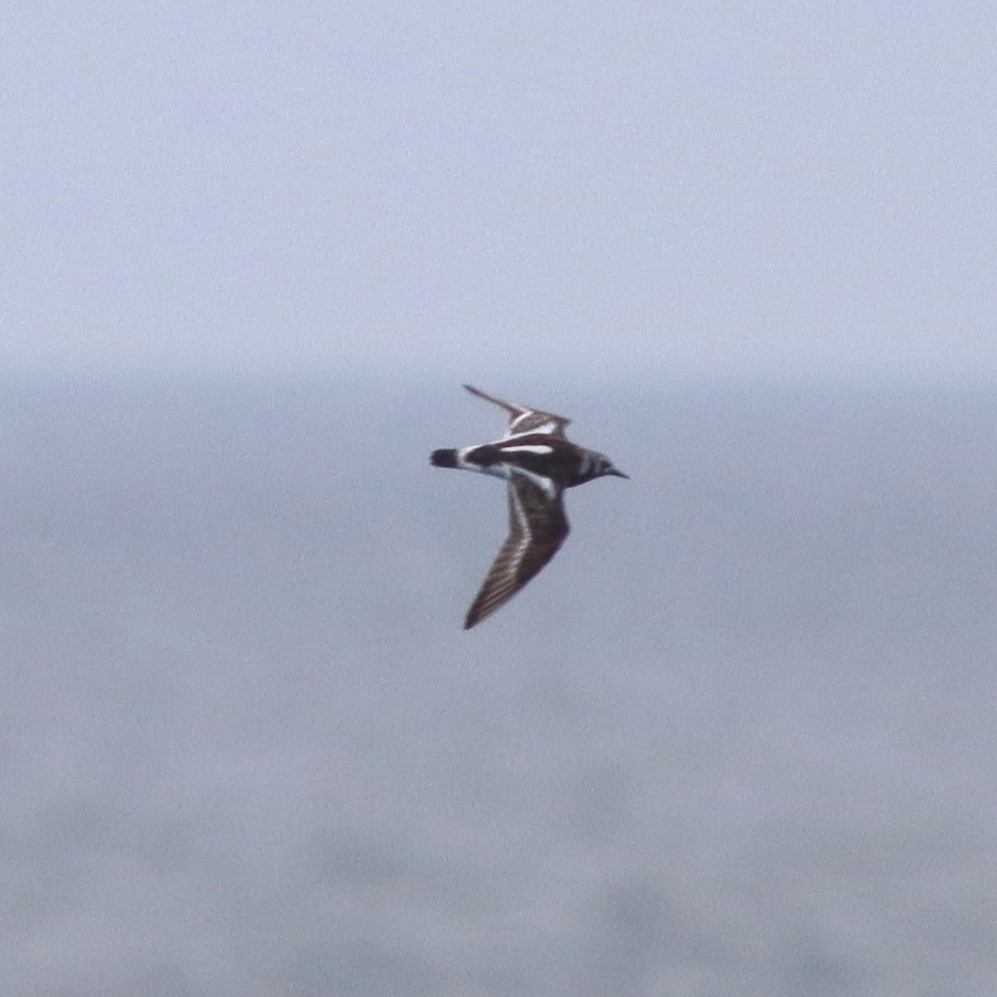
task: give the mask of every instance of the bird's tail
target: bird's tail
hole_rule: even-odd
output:
[[[457,467],[457,449],[439,449],[432,452],[430,459],[431,464],[436,467],[453,468]]]

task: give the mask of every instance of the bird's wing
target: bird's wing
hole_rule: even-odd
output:
[[[500,406],[510,414],[510,420],[504,438],[530,433],[543,433],[563,439],[565,429],[570,423],[569,419],[550,413],[528,408],[507,402],[489,395],[465,383],[464,388],[476,396]]]
[[[528,477],[517,474],[508,483],[510,519],[509,533],[501,547],[483,584],[466,617],[464,629],[469,629],[499,608],[529,582],[553,557],[568,534],[569,528],[559,490],[553,498]]]

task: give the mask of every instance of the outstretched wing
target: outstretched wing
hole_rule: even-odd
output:
[[[563,439],[565,429],[570,423],[569,419],[553,414],[516,405],[491,396],[465,383],[464,388],[476,396],[500,406],[510,414],[510,421],[503,438],[529,433],[543,433]]]
[[[464,628],[469,629],[499,608],[521,589],[550,561],[568,535],[569,529],[559,491],[553,498],[530,479],[517,474],[508,483],[510,519],[509,534],[502,545],[484,582],[467,615]]]

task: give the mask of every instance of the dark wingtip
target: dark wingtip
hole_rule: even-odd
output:
[[[482,613],[478,610],[476,605],[473,605],[468,611],[465,617],[463,628],[466,631],[471,629],[480,623],[491,614],[494,610],[490,610],[486,612]]]

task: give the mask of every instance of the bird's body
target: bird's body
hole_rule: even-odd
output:
[[[469,470],[507,479],[511,529],[464,621],[467,630],[503,605],[545,566],[560,547],[569,531],[562,500],[563,491],[604,475],[625,477],[605,455],[572,444],[563,434],[570,420],[553,414],[508,403],[465,384],[466,390],[505,409],[510,415],[509,427],[501,440],[470,447],[435,450],[430,459],[434,466]]]

